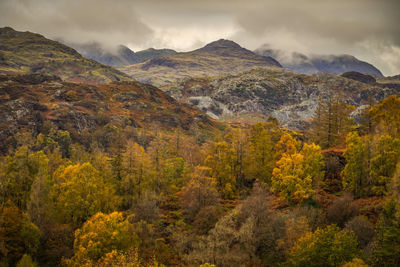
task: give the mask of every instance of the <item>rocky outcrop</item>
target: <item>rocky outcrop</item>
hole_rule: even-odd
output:
[[[259,69],[236,75],[229,75],[213,78],[188,78],[176,83],[163,86],[161,89],[180,101],[194,105],[214,118],[221,119],[236,119],[243,116],[260,114],[272,116],[279,120],[283,126],[295,129],[301,129],[307,127],[313,115],[319,99],[324,98],[333,93],[341,95],[347,103],[356,106],[355,117],[372,96],[375,101],[379,101],[392,94],[400,94],[400,89],[390,87],[382,83],[369,84],[340,76],[326,74],[315,76],[310,76],[294,73],[288,70],[280,69]]]
[[[0,75],[0,152],[4,152],[7,148],[8,140],[18,131],[25,130],[37,133],[41,132],[44,127],[53,127],[57,129],[67,130],[76,138],[85,131],[93,132],[103,128],[106,124],[121,129],[127,126],[139,128],[146,128],[156,126],[161,129],[172,130],[179,127],[184,130],[188,130],[192,127],[211,130],[219,124],[196,109],[184,104],[179,104],[176,100],[155,87],[137,82],[116,82],[99,86],[64,82],[57,77],[38,74],[31,75]]]

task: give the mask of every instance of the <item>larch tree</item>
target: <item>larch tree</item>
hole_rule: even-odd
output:
[[[325,148],[337,145],[344,141],[346,136],[354,122],[350,117],[351,112],[354,110],[354,107],[346,104],[340,94],[336,94],[329,93],[327,98],[320,98],[312,120],[312,122],[310,130],[313,141]]]

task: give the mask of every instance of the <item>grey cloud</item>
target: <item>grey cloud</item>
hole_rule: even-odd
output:
[[[41,33],[51,38],[61,38],[71,42],[85,42],[96,41],[108,45],[126,44],[132,48],[160,47],[169,47],[179,50],[188,50],[219,38],[229,38],[250,49],[254,49],[267,42],[274,48],[305,53],[336,54],[352,54],[363,60],[367,60],[381,68],[386,75],[400,73],[400,66],[392,60],[399,58],[400,38],[400,17],[398,13],[400,6],[400,0],[184,0],[0,0],[0,25],[14,27],[19,30],[29,30]]]
[[[134,42],[139,44],[145,42],[152,37],[153,32],[148,26],[143,23],[135,10],[134,2],[126,0],[118,1],[96,0],[59,0],[55,1],[47,0],[0,0],[0,25],[15,27],[18,30],[28,30],[41,33],[51,38],[63,39],[73,42],[79,42],[96,41],[101,42],[106,45],[112,45],[115,43],[127,43]]]

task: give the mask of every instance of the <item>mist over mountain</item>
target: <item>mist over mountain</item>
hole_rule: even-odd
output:
[[[336,74],[340,74],[345,72],[354,71],[375,76],[376,77],[383,77],[381,71],[371,64],[367,62],[362,61],[351,55],[322,55],[312,54],[308,55],[296,52],[290,52],[278,49],[272,49],[267,44],[253,51],[259,55],[273,57],[279,61],[284,67],[296,72],[304,74],[314,74],[318,72],[327,72]]]
[[[130,49],[124,45],[119,45],[113,48],[107,47],[97,42],[91,42],[93,43],[79,44],[67,44],[75,49],[85,57],[94,60],[103,64],[109,65],[115,67],[120,67],[143,62],[150,59],[162,56],[168,56],[176,54],[177,52],[171,49],[157,49],[151,48],[144,50],[135,52]]]
[[[0,56],[0,267],[60,266],[65,267],[162,266],[233,267],[240,266],[375,267],[400,266],[400,29],[400,0],[207,0],[0,0],[0,28]]]

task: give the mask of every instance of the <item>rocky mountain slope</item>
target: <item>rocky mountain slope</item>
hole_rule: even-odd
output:
[[[176,83],[166,85],[161,88],[181,102],[190,103],[194,105],[216,119],[232,119],[236,120],[244,116],[253,117],[272,116],[278,119],[283,126],[296,129],[300,129],[307,126],[315,110],[319,97],[325,97],[331,93],[341,94],[348,104],[354,105],[360,109],[367,103],[370,95],[378,101],[392,94],[400,94],[400,88],[387,86],[382,83],[368,84],[348,78],[326,74],[314,76],[299,74],[283,69],[259,69],[235,75],[229,75],[213,78],[208,77],[200,78],[188,78]]]
[[[114,81],[128,81],[132,79],[125,74],[108,66],[99,63],[93,60],[86,59],[73,49],[58,42],[47,39],[41,35],[29,32],[22,32],[16,31],[8,27],[0,28],[0,73],[7,74],[40,73],[38,74],[50,74],[59,76],[62,80],[76,82],[82,82],[92,84],[108,83]]]
[[[81,138],[85,131],[95,136],[95,132],[99,131],[99,138],[107,138],[107,134],[114,131],[121,131],[127,127],[150,129],[156,127],[167,130],[173,130],[179,127],[186,131],[194,127],[208,131],[213,129],[220,124],[211,119],[203,113],[192,107],[179,103],[174,99],[155,87],[137,82],[114,82],[109,84],[95,85],[81,84],[66,82],[55,76],[50,76],[39,74],[29,74],[25,75],[0,75],[0,152],[6,150],[5,144],[11,143],[5,141],[18,131],[23,129],[35,132],[43,132],[43,128],[51,126],[57,129],[68,130],[76,139]]]
[[[282,66],[298,73],[307,74],[314,74],[318,72],[326,72],[338,74],[351,71],[355,71],[364,74],[368,74],[377,77],[383,77],[382,73],[375,67],[371,64],[360,60],[353,56],[349,55],[313,55],[307,56],[303,54],[294,52],[292,53],[287,53],[284,51],[276,49],[272,49],[267,46],[264,46],[254,51],[254,52],[259,55],[272,57],[278,60],[282,65]]]
[[[154,58],[139,64],[118,68],[122,71],[130,75],[134,78],[139,81],[156,85],[161,85],[173,82],[188,77],[213,76],[230,73],[234,74],[258,68],[280,68],[281,66],[276,60],[270,57],[265,57],[257,55],[232,41],[222,39],[211,43],[199,49],[190,52],[180,53],[170,56]]]
[[[141,51],[135,52],[123,45],[119,45],[116,49],[108,49],[104,48],[101,44],[97,43],[77,44],[65,44],[75,49],[85,57],[110,66],[117,67],[125,66],[140,63],[146,61],[146,60],[163,56],[170,56],[176,54],[177,52],[171,49],[157,49],[151,48]]]

